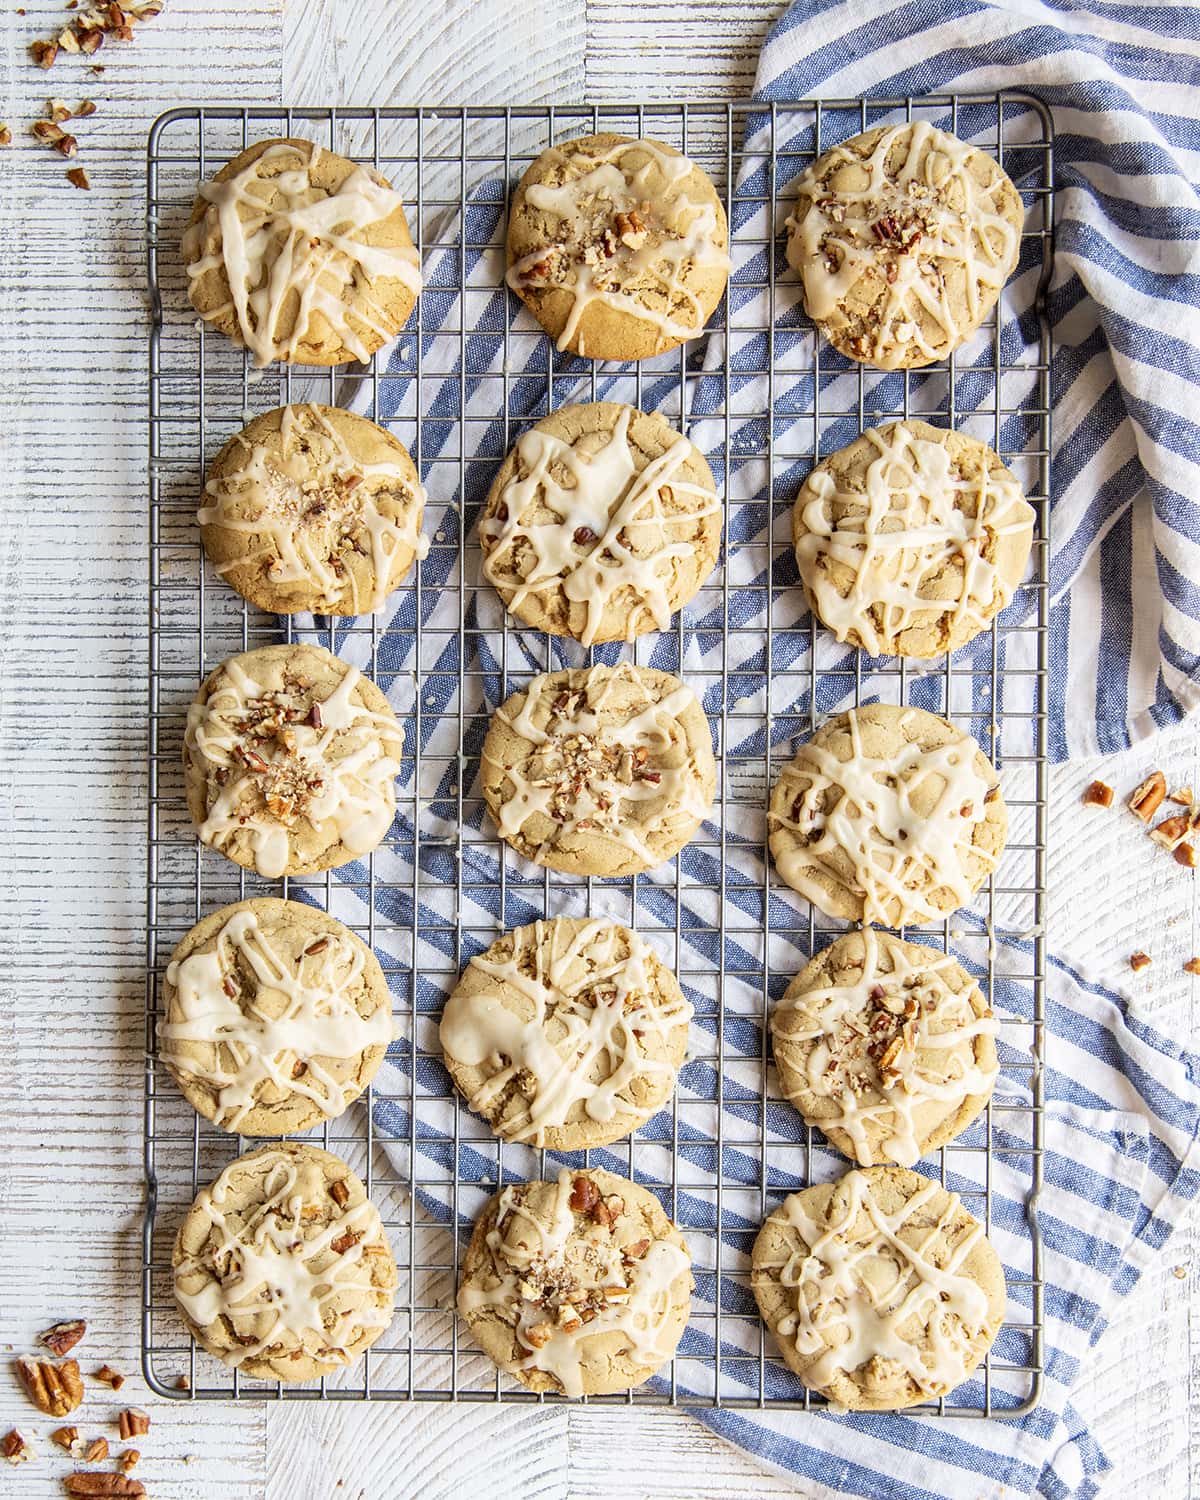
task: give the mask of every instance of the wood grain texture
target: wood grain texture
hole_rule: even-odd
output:
[[[476,102],[729,96],[747,91],[763,32],[780,7],[755,0],[551,0],[540,7],[504,0],[427,7],[377,0],[179,0],[130,47],[105,49],[102,76],[67,58],[48,76],[28,64],[26,44],[62,24],[59,0],[26,0],[24,18],[6,9],[0,43],[0,112],[20,141],[0,158],[0,388],[6,485],[0,488],[0,901],[11,956],[0,982],[0,1041],[9,1063],[1,1109],[8,1147],[0,1162],[6,1302],[0,1340],[21,1350],[51,1318],[81,1313],[92,1321],[85,1370],[105,1359],[132,1374],[136,1366],[141,1185],[141,1005],[145,704],[144,308],[141,259],[141,144],[153,115],[194,95],[259,102]],[[109,1418],[129,1398],[153,1414],[139,1474],[156,1500],[440,1500],[444,1497],[707,1497],[798,1493],[680,1412],[372,1406],[178,1405],[153,1400],[135,1376],[119,1397],[90,1396],[81,1427],[114,1436]],[[1195,883],[1152,851],[1126,814],[1081,815],[1078,791],[1096,772],[1125,789],[1153,765],[1200,785],[1194,736],[1185,731],[1120,761],[1062,769],[1054,779],[1052,889],[1097,871],[1085,910],[1054,909],[1051,941],[1131,995],[1162,1028],[1195,1038],[1198,991],[1179,966],[1197,943]],[[1200,1353],[1195,1220],[1115,1317],[1075,1398],[1117,1465],[1109,1493],[1179,1500],[1188,1495]],[[81,158],[96,185],[88,196],[66,186],[63,160],[23,138],[49,94],[96,97],[101,112],[80,126]],[[7,1494],[45,1497],[67,1462],[45,1456],[47,1428],[20,1396],[7,1365],[0,1377],[0,1432],[15,1424],[41,1435],[39,1462],[5,1473]],[[1132,981],[1124,959],[1142,946],[1156,957],[1148,976]]]

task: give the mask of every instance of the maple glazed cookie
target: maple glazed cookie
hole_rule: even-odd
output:
[[[358,1177],[335,1155],[305,1143],[283,1142],[262,1148],[231,1163],[210,1186],[199,1193],[178,1232],[173,1254],[175,1296],[191,1333],[208,1352],[250,1377],[293,1382],[316,1379],[352,1362],[387,1329],[392,1319],[397,1270],[380,1217]]]
[[[527,431],[508,455],[489,492],[478,532],[484,555],[483,571],[512,613],[535,629],[572,637],[587,645],[668,629],[673,612],[689,602],[717,563],[724,513],[708,463],[694,446],[659,417],[618,403],[600,402],[556,410]]]
[[[927,658],[955,649],[974,638],[1009,601],[1023,576],[1033,539],[1034,513],[1015,478],[992,449],[968,435],[909,419],[866,432],[815,467],[800,490],[793,514],[793,537],[801,579],[811,608],[839,641],[879,654]]]
[[[1004,1322],[1006,1290],[1003,1268],[980,1223],[962,1205],[957,1195],[907,1169],[891,1166],[851,1171],[838,1182],[813,1186],[793,1194],[766,1220],[752,1250],[752,1288],[765,1322],[775,1336],[785,1362],[807,1386],[849,1410],[895,1410],[944,1396],[963,1383],[983,1359]]]
[[[560,1151],[586,1149],[620,1139],[669,1101],[686,1051],[691,1010],[675,978],[639,935],[609,920],[559,917],[513,930],[470,961],[443,1012],[440,1033],[446,1067],[465,1101],[503,1138]]]
[[[717,783],[709,722],[693,691],[670,674],[625,663],[561,671],[536,677],[495,711],[482,751],[482,793],[503,840],[536,864],[580,875],[619,876],[654,868],[677,853],[693,836],[712,806]]]
[[[864,1166],[893,1162],[907,1167],[961,1133],[988,1104],[998,1073],[995,1039],[999,1027],[976,984],[951,956],[868,927],[840,938],[814,958],[788,987],[770,1022],[782,1093],[847,1156]]]
[[[218,571],[241,595],[260,608],[284,614],[306,611],[354,616],[378,611],[428,545],[420,530],[425,495],[407,449],[389,433],[361,416],[329,406],[305,404],[282,407],[258,416],[226,443],[211,466],[198,516],[205,550]]]
[[[192,305],[203,319],[249,350],[257,367],[275,360],[325,366],[366,359],[404,326],[422,285],[418,257],[411,240],[402,198],[378,172],[302,139],[273,139],[254,144],[223,167],[213,181],[202,183],[182,245]]]
[[[394,779],[400,768],[403,734],[383,694],[366,676],[319,646],[295,643],[261,648],[228,659],[205,680],[188,711],[183,757],[188,807],[200,838],[236,863],[270,878],[325,870],[366,854],[381,844],[391,824],[396,804]]]
[[[1018,259],[1025,212],[1019,193],[993,157],[922,120],[872,129],[827,151],[803,174],[788,230],[787,259],[802,278],[806,311],[837,350],[882,370],[922,366],[947,356],[974,333],[995,304]]]
[[[526,171],[513,197],[507,236],[508,282],[559,348],[598,360],[635,361],[663,352],[698,334],[723,295],[730,268],[726,215],[708,175],[671,146],[657,141],[602,134],[573,139],[547,149]]]
[[[1007,834],[1007,814],[995,770],[972,737],[938,716],[920,709],[875,703],[837,715],[823,724],[784,769],[772,791],[768,814],[769,846],[780,877],[830,916],[893,927],[913,922],[938,920],[969,901],[995,867]]]
[[[549,1391],[576,1397],[625,1391],[649,1379],[674,1353],[688,1320],[692,1287],[691,1262],[686,1243],[651,1192],[624,1178],[596,1168],[576,1173],[564,1168],[556,1180],[508,1186],[492,1198],[476,1223],[465,1257],[456,1306],[480,1348],[500,1367],[536,1392]]]
[[[305,904],[272,898],[244,900],[213,913],[193,928],[174,950],[163,984],[159,1040],[162,1059],[197,1112],[226,1129],[255,1137],[297,1133],[341,1114],[372,1080],[394,1035],[388,990],[381,967],[370,949],[341,923]]]

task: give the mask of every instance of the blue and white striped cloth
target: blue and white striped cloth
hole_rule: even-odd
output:
[[[816,2],[790,8],[767,37],[757,85],[763,98],[883,96],[1026,86],[1053,105],[1058,134],[1059,240],[1053,311],[1056,326],[1051,748],[1055,757],[1123,746],[1183,716],[1200,696],[1200,520],[1192,500],[1200,455],[1189,397],[1199,375],[1196,167],[1200,138],[1199,12],[1180,7],[1051,4]],[[1200,1187],[1200,1062],[1130,1013],[1120,997],[1087,980],[1064,955],[1051,960],[1047,993],[1045,1182],[1039,1214],[1043,1239],[1045,1386],[1037,1411],[1009,1421],[694,1409],[701,1420],[781,1471],[840,1495],[988,1500],[1033,1493],[1055,1500],[1094,1495],[1108,1463],[1070,1406],[1069,1393],[1091,1345]],[[495,1146],[485,1126],[448,1104],[434,1033],[461,927],[492,931],[584,907],[586,889],[556,881],[553,912],[544,912],[542,881],[510,858],[502,909],[496,848],[476,810],[466,831],[457,826],[460,709],[473,726],[500,700],[502,664],[517,677],[580,659],[574,646],[510,627],[507,662],[496,659],[502,613],[494,593],[467,573],[464,638],[459,634],[456,547],[436,545],[421,567],[421,588],[398,592],[375,670],[424,753],[449,757],[444,779],[419,788],[420,879],[413,878],[411,814],[376,860],[375,902],[387,925],[417,925],[417,949],[386,954],[414,969],[422,1059],[397,1043],[382,1071],[374,1125],[399,1170],[421,1177],[420,1205],[433,1220],[447,1223],[451,1172],[478,1185],[458,1200],[471,1212],[495,1181]],[[784,659],[766,657],[768,608],[777,651],[805,650],[784,630],[805,615],[799,588],[770,601],[771,511],[755,380],[731,380],[730,451],[725,453],[724,369],[755,369],[749,335],[696,341],[692,405],[680,412],[676,373],[605,371],[596,394],[660,408],[708,452],[731,500],[725,601],[698,599],[682,630],[642,641],[637,660],[685,675],[718,723],[724,707],[759,705],[757,718],[725,722],[724,755],[762,753],[776,713],[807,713],[809,680],[822,713],[847,701],[846,653]],[[493,179],[473,185],[466,224],[442,232],[460,246],[426,262],[422,329],[454,332],[466,318],[470,339],[405,336],[389,355],[386,409],[371,413],[409,439],[420,419],[431,532],[471,531],[495,464],[469,463],[467,493],[457,493],[458,465],[429,462],[453,454],[500,459],[504,436],[495,399],[505,326],[533,327],[499,285],[505,185]],[[713,909],[714,855],[695,845],[680,855],[680,887],[638,883],[637,923],[684,974],[729,969],[723,987],[685,980],[705,1052],[723,1037],[725,1139],[745,1140],[760,1102],[762,955],[753,931],[763,918],[760,803],[740,790],[705,834],[725,838],[728,932]],[[663,1179],[678,1174],[677,1215],[710,1256],[697,1275],[696,1310],[713,1311],[711,1207],[717,1076],[700,1058],[682,1069],[678,1157],[663,1116],[626,1144],[591,1153],[594,1163]],[[1014,1278],[1030,1270],[1028,1156],[993,1155],[991,1238]],[[1000,1014],[1030,1020],[1028,921],[1002,905],[996,919],[993,1003]],[[1019,630],[1001,648],[1006,710],[996,754],[1025,751],[1031,699]],[[771,998],[803,963],[804,902],[772,887]],[[509,382],[509,417],[517,426],[545,410],[545,339],[529,338]],[[744,1290],[724,1280],[721,1358],[757,1349],[757,1325]],[[948,676],[912,674],[910,701],[971,716],[986,745],[992,704],[948,700]],[[756,1187],[765,1172],[753,1149],[737,1145],[721,1157],[727,1223],[736,1222],[737,1181]],[[980,908],[956,917],[953,948],[967,968],[983,973],[990,941]],[[801,1140],[804,1126],[776,1094],[764,1102],[770,1146]],[[773,1151],[767,1175],[772,1191],[804,1186],[804,1154]],[[554,403],[591,398],[590,366],[564,361]],[[802,386],[777,382],[776,429],[807,418]],[[591,909],[629,918],[627,882],[595,882]],[[1028,1146],[1028,1116],[1019,1109],[993,1121],[993,1145]],[[426,624],[446,628],[443,646],[418,663],[410,634],[419,609]],[[991,1395],[996,1410],[1020,1404],[1026,1380],[997,1371]],[[1004,337],[1029,344],[1020,305],[1037,273],[1026,267],[1014,282],[1014,326]],[[1010,1046],[1002,1089],[1019,1106],[1028,1075]],[[1028,1358],[1027,1340],[1010,1327],[995,1348],[998,1364]],[[692,1323],[682,1353],[712,1352],[712,1323]],[[735,248],[734,305],[753,299],[737,282],[763,279]],[[335,649],[366,666],[366,637],[336,633]],[[472,794],[479,735],[462,746],[464,794]],[[775,354],[784,355],[802,319],[776,324]],[[535,1157],[505,1150],[506,1173],[537,1170]],[[834,1153],[816,1153],[822,1177],[846,1169]],[[744,1366],[729,1358],[721,1389],[734,1392]],[[769,1393],[796,1394],[791,1378],[772,1370]],[[896,691],[863,665],[864,692]],[[412,377],[420,357],[425,400],[415,413]],[[1015,1323],[1030,1307],[1014,1284],[1009,1309]],[[352,865],[341,876],[362,895],[363,869]],[[415,1114],[418,1161],[407,1154]],[[734,670],[725,700],[721,666]]]

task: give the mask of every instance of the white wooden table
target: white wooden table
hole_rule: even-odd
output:
[[[448,0],[427,6],[386,0],[169,0],[168,14],[140,29],[134,46],[105,48],[102,77],[68,57],[45,75],[29,64],[27,44],[64,23],[61,0],[26,0],[24,17],[4,8],[1,110],[19,144],[0,155],[0,812],[0,893],[8,958],[0,979],[6,1149],[0,1151],[0,1336],[6,1351],[25,1352],[37,1330],[61,1315],[88,1317],[85,1371],[106,1360],[132,1376],[119,1398],[90,1397],[80,1426],[93,1433],[129,1398],[153,1414],[139,1474],[156,1500],[328,1500],[484,1497],[795,1495],[679,1412],[368,1406],[181,1405],[153,1400],[136,1375],[140,1242],[145,639],[144,308],[141,250],[142,146],[149,121],[165,107],[197,98],[260,103],[528,102],[744,96],[750,86],[760,38],[779,7],[771,0]],[[1197,946],[1193,881],[1130,834],[1127,820],[1080,816],[1078,791],[1098,768],[1077,765],[1055,777],[1052,884],[1061,889],[1084,868],[1094,876],[1084,909],[1055,908],[1051,938],[1114,983],[1132,985],[1157,1024],[1194,1037],[1197,1000],[1179,965]],[[1199,1376],[1194,1222],[1120,1311],[1076,1397],[1118,1467],[1109,1493],[1178,1500],[1187,1495]],[[94,190],[84,195],[65,183],[63,160],[25,136],[49,95],[96,98],[100,112],[77,129]],[[1102,771],[1124,787],[1156,763],[1174,780],[1198,781],[1194,737],[1183,732]],[[62,1456],[41,1441],[41,1459],[4,1475],[8,1494],[56,1494]],[[0,1375],[0,1430],[49,1431],[20,1395],[8,1364]],[[1143,946],[1157,959],[1148,976],[1131,982],[1124,957]]]

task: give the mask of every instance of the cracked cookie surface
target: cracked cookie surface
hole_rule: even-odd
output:
[[[793,539],[801,580],[811,608],[837,639],[871,653],[927,658],[958,648],[973,639],[1011,599],[1024,574],[1033,540],[1034,514],[1017,481],[993,450],[968,435],[909,419],[870,430],[817,465],[802,485],[793,510]]]
[[[543,866],[583,875],[623,875],[653,868],[676,854],[691,839],[711,809],[717,785],[709,722],[692,690],[670,674],[625,663],[539,675],[496,710],[482,749],[482,793],[502,838],[519,853]]]
[[[252,604],[278,614],[306,611],[343,616],[377,612],[429,545],[420,531],[425,495],[409,453],[390,433],[352,412],[314,404],[296,404],[259,415],[226,443],[210,468],[198,514],[205,551],[223,578]]]
[[[292,1382],[316,1379],[352,1362],[387,1329],[392,1319],[397,1270],[380,1217],[357,1176],[337,1156],[307,1144],[284,1141],[237,1159],[198,1195],[179,1230],[173,1253],[174,1294],[191,1332],[207,1351],[251,1377]]]
[[[525,172],[513,196],[507,236],[508,282],[559,348],[598,360],[636,361],[662,352],[698,334],[722,297],[730,267],[726,217],[719,196],[705,172],[665,142],[602,134],[565,141],[544,151]]]
[[[848,1410],[896,1410],[948,1394],[965,1380],[983,1359],[1002,1325],[1007,1307],[1004,1270],[980,1223],[963,1207],[958,1196],[914,1172],[892,1165],[852,1171],[841,1179],[792,1193],[767,1219],[752,1250],[752,1288],[765,1322],[774,1335],[785,1362],[807,1386]]]
[[[465,1101],[504,1138],[555,1150],[589,1149],[624,1137],[669,1101],[686,1051],[691,1010],[674,976],[639,934],[608,920],[558,917],[513,930],[470,961],[444,1010],[439,1032],[446,1066]]]
[[[341,1114],[372,1080],[394,1035],[387,984],[375,954],[343,924],[303,903],[258,897],[227,906],[195,925],[174,951],[162,985],[163,1016],[159,1026],[160,1054],[185,1096],[202,1116],[246,1136],[289,1135]]]
[[[688,1321],[693,1280],[687,1244],[652,1193],[624,1178],[597,1168],[576,1172],[563,1168],[555,1181],[538,1181],[507,1187],[491,1199],[477,1221],[464,1260],[456,1305],[477,1344],[497,1365],[534,1391],[560,1392],[571,1397],[619,1392],[644,1383],[672,1356]]]

